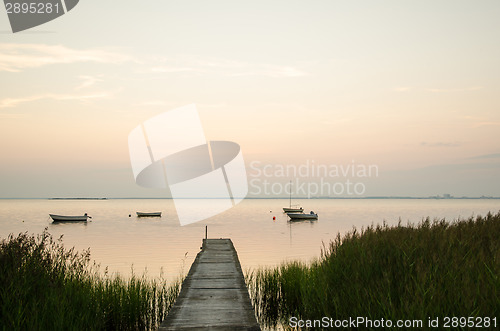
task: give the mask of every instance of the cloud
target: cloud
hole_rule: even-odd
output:
[[[443,93],[458,92],[475,91],[483,89],[483,87],[481,86],[472,86],[474,87],[458,88],[443,89],[435,88],[426,88],[425,90],[429,92],[436,93]],[[406,92],[412,90],[412,88],[410,87],[401,86],[399,87],[395,87],[394,86],[393,91],[398,92]]]
[[[181,58],[159,59],[160,63],[140,73],[183,73],[208,74],[213,74],[232,77],[249,76],[282,77],[300,77],[309,75],[305,71],[297,67],[290,65],[276,65],[264,63],[253,63],[242,61],[223,59],[215,59],[211,58],[207,59],[190,56],[185,56]]]
[[[200,71],[194,68],[186,67],[185,67],[165,66],[155,66],[157,67],[152,67],[150,70],[150,72],[155,73],[167,73],[186,72],[195,72]]]
[[[150,100],[136,105],[139,105],[137,106],[154,107],[168,107],[172,108],[180,106],[178,105],[180,104],[165,101],[163,100]],[[200,103],[195,104],[200,108],[206,109],[211,108],[222,108],[227,107],[227,103],[208,104]]]
[[[143,106],[158,106],[162,106],[162,107],[170,105],[171,104],[165,101],[159,100],[150,100],[152,101],[147,101],[140,104],[138,105]]]
[[[468,158],[470,159],[489,159],[500,158],[500,153],[497,153],[493,154],[486,154],[473,157]]]
[[[344,125],[352,122],[356,120],[356,118],[350,117],[352,118],[346,117],[342,118],[329,119],[321,122],[324,125]]]
[[[260,65],[253,66],[249,66],[248,70],[229,74],[229,76],[235,76],[233,77],[244,76],[256,76],[279,77],[298,77],[307,76],[307,73],[297,68],[289,66]]]
[[[421,144],[419,145],[426,147],[458,147],[463,145],[463,143],[457,142],[430,142],[432,143],[426,142],[421,142]]]
[[[104,81],[101,79],[97,77],[103,77],[100,75],[96,77],[94,76],[90,76],[82,75],[77,77],[82,81],[80,85],[75,88],[76,90],[86,88],[91,86],[98,82]]]
[[[26,118],[26,114],[8,113],[0,113],[0,119],[13,119]]]
[[[474,124],[474,127],[478,127],[487,126],[500,126],[500,122],[494,121],[481,121],[483,122],[478,122]]]
[[[475,91],[483,89],[483,87],[481,86],[476,86],[472,87],[460,88],[444,89],[428,88],[427,91],[435,93],[441,93],[456,92]]]
[[[120,63],[133,60],[129,56],[101,49],[91,49],[81,50],[69,48],[61,45],[33,44],[10,44],[2,43],[0,46],[0,71],[17,72],[30,68],[35,68],[55,64],[65,64],[81,62],[114,63]]]
[[[472,120],[477,121],[481,121],[485,120],[485,117],[479,116],[475,116],[468,115],[464,116],[460,116],[459,119]]]
[[[459,117],[459,119],[464,119],[470,122],[471,122],[473,128],[476,128],[486,126],[500,126],[500,122],[498,121],[492,120],[486,117],[482,116],[461,116],[463,117]]]
[[[127,55],[103,49],[75,49],[60,45],[34,44],[22,44],[0,43],[0,71],[13,72],[18,72],[28,69],[41,67],[56,64],[66,64],[87,62],[104,63],[112,63],[135,62],[143,67],[136,72],[157,74],[170,73],[214,74],[233,77],[244,76],[289,77],[300,77],[309,75],[304,70],[292,64],[278,65],[266,63],[255,63],[235,60],[215,58],[202,58],[195,56],[186,56],[171,58],[166,58],[150,56],[140,59],[135,59]],[[77,89],[88,87],[100,80],[96,77],[82,75],[78,77],[84,81]],[[152,64],[147,68],[145,64]]]
[[[102,92],[98,93],[81,95],[59,94],[47,94],[35,95],[22,98],[8,98],[0,100],[0,109],[5,108],[11,108],[16,107],[20,104],[30,102],[41,100],[50,100],[67,101],[71,100],[84,101],[95,99],[105,98],[111,96],[111,94],[107,92]]]

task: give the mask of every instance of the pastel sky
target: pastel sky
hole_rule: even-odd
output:
[[[12,34],[5,9],[0,12],[0,197],[163,197],[166,191],[143,188],[136,185],[131,170],[127,141],[130,131],[152,116],[194,102],[197,106],[207,139],[232,141],[240,143],[250,179],[257,175],[249,164],[299,166],[310,162],[326,165],[366,164],[379,166],[377,178],[356,178],[366,186],[365,196],[427,196],[447,193],[457,196],[500,196],[500,1],[495,1],[112,1],[82,0],[71,12],[53,21],[26,31]],[[281,183],[292,178],[270,178]]]

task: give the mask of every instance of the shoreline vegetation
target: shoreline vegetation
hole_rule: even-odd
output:
[[[305,320],[320,320],[325,317],[341,320],[359,317],[397,321],[405,319],[422,320],[425,326],[429,318],[466,317],[494,318],[500,316],[500,212],[493,215],[489,213],[483,217],[479,216],[452,221],[424,219],[420,224],[403,226],[373,225],[360,231],[354,229],[342,237],[338,234],[334,241],[323,247],[321,257],[309,263],[297,262],[286,262],[275,268],[262,268],[246,273],[246,280],[257,317],[262,326],[289,329],[290,317]]]
[[[0,329],[5,330],[147,330],[156,329],[164,319],[179,293],[182,282],[181,278],[169,285],[161,275],[158,279],[148,279],[145,274],[140,277],[133,274],[130,279],[126,279],[117,274],[109,275],[106,268],[104,274],[100,270],[100,266],[90,262],[90,249],[80,253],[70,249],[65,249],[62,242],[62,236],[55,241],[45,228],[43,233],[36,236],[21,233],[16,237],[11,234],[7,239],[2,239],[0,246],[0,308]]]

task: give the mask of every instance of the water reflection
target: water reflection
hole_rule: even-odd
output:
[[[297,230],[301,230],[304,226],[308,224],[310,228],[313,228],[318,221],[318,219],[297,219],[293,220],[288,218],[287,222],[289,226],[290,242],[290,246],[294,245],[293,244],[293,238],[292,234],[293,232],[293,228],[296,228],[295,229],[300,236],[301,232]]]

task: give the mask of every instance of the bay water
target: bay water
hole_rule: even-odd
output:
[[[132,272],[141,276],[145,271],[148,278],[158,277],[161,273],[169,281],[187,273],[201,245],[207,227],[209,238],[232,238],[244,271],[254,268],[275,266],[285,261],[295,260],[308,261],[320,257],[322,247],[335,238],[338,233],[343,234],[355,228],[359,229],[372,225],[386,223],[390,225],[422,222],[424,218],[453,220],[478,215],[484,215],[489,212],[495,213],[500,210],[500,200],[496,199],[298,199],[293,201],[303,206],[304,212],[315,211],[319,216],[317,221],[290,222],[281,209],[289,205],[288,199],[246,199],[231,209],[203,221],[181,227],[177,218],[173,201],[169,199],[122,199],[90,200],[0,199],[0,236],[3,240],[10,234],[25,232],[39,234],[46,228],[56,239],[63,235],[63,243],[67,248],[74,247],[79,251],[90,248],[91,258],[101,265],[102,270],[107,266],[110,273],[119,273],[128,278]],[[87,212],[92,218],[88,223],[52,223],[48,213],[64,215],[82,215]],[[162,211],[162,218],[136,218],[136,211]],[[209,202],[200,200],[200,205]]]

